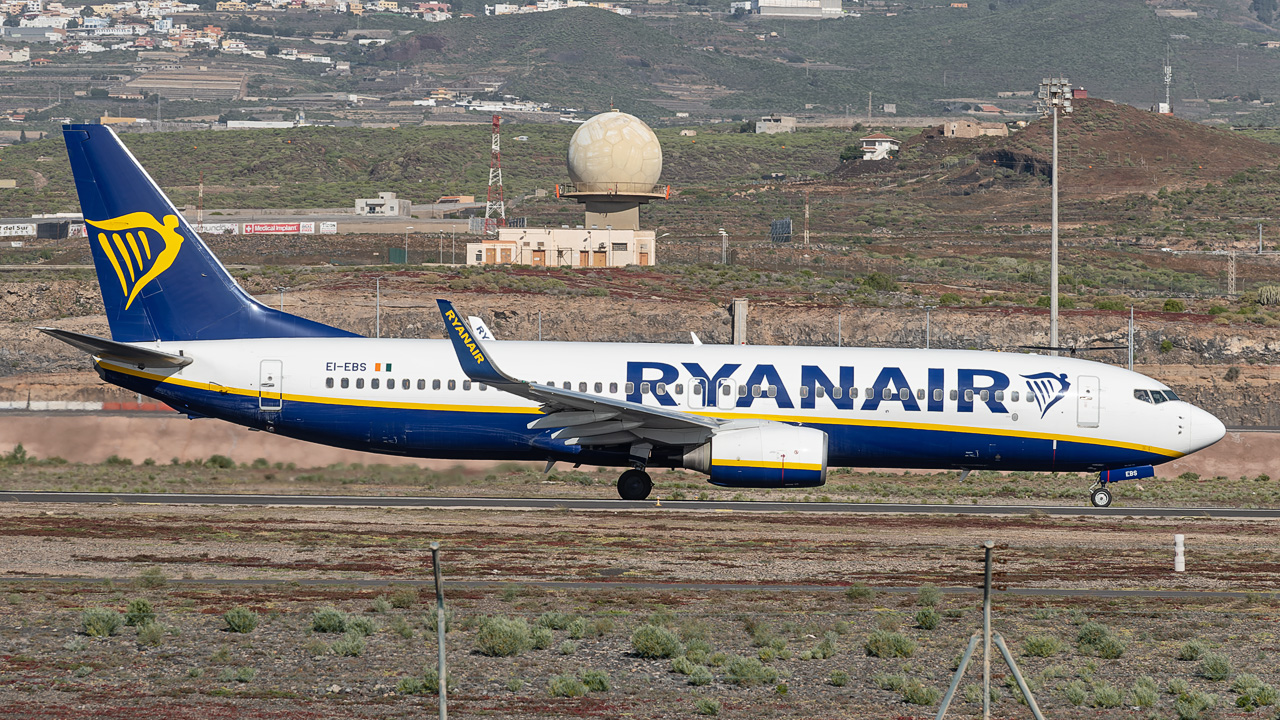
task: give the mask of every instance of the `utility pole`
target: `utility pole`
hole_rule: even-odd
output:
[[[721,265],[727,265],[727,238],[728,236],[724,228],[720,228],[718,232],[721,236],[722,240],[722,250]]]
[[[404,244],[404,264],[409,265],[408,252],[408,240],[409,234],[414,228],[411,226],[407,226],[405,231]]]
[[[1131,304],[1130,309],[1128,336],[1128,369],[1133,372],[1134,358],[1134,309]]]
[[[1234,248],[1229,250],[1228,275],[1228,295],[1233,298],[1236,294],[1236,254]]]
[[[375,323],[375,337],[380,338],[380,282],[382,277],[375,278],[376,286]]]
[[[872,93],[870,90],[868,93],[868,113],[867,117],[868,121],[868,124],[870,124],[872,119]]]
[[[1258,252],[1260,255],[1263,251],[1263,234],[1262,223],[1258,223]]]
[[[1059,340],[1058,326],[1059,304],[1058,276],[1059,216],[1058,206],[1059,186],[1058,111],[1061,107],[1065,113],[1072,113],[1071,87],[1068,78],[1043,78],[1039,91],[1040,104],[1042,108],[1051,112],[1053,117],[1052,162],[1051,238],[1050,337],[1051,355],[1057,356]]]
[[[931,345],[931,320],[930,311],[936,306],[931,306],[925,305],[926,315],[926,349],[930,349]]]
[[[809,246],[809,221],[810,215],[809,194],[809,190],[806,188],[805,193],[804,222],[804,246],[807,250]]]

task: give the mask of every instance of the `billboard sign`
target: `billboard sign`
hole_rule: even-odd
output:
[[[337,222],[328,221],[319,223],[319,232],[322,234],[337,234]]]
[[[25,236],[35,236],[37,231],[36,224],[32,223],[21,223],[19,224],[0,224],[0,236],[10,237]]]
[[[301,222],[299,223],[245,223],[243,233],[248,234],[315,234],[315,222]]]
[[[239,233],[239,224],[232,222],[230,223],[203,223],[192,226],[198,233],[216,235],[229,234],[233,235]]]

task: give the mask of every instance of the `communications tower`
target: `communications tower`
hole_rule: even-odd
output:
[[[506,226],[504,194],[501,165],[500,136],[501,115],[494,114],[492,120],[491,163],[488,186],[484,226],[486,234],[493,234],[497,232],[497,228]]]

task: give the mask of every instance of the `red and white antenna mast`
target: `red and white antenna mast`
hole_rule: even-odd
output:
[[[489,178],[485,217],[485,232],[489,234],[496,233],[498,227],[506,227],[504,194],[501,164],[500,141],[500,134],[501,116],[494,114],[492,118],[491,164]]]

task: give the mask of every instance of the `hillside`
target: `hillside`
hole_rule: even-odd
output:
[[[1033,90],[1042,77],[1059,72],[1101,96],[1144,105],[1163,97],[1161,69],[1169,42],[1177,98],[1207,98],[1257,93],[1268,96],[1280,94],[1280,54],[1257,46],[1259,34],[1238,12],[1214,11],[1194,20],[1161,18],[1142,0],[1006,0],[972,3],[968,9],[902,7],[892,18],[863,8],[862,17],[820,21],[753,20],[744,22],[686,15],[624,17],[593,9],[499,17],[479,17],[464,23],[439,23],[367,55],[387,67],[398,63],[453,76],[482,71],[504,75],[507,92],[597,110],[614,105],[649,117],[679,103],[733,114],[774,110],[835,112],[864,108],[868,91],[876,103],[897,103],[899,114],[935,114],[951,104],[939,98],[992,97],[1001,90]]]

